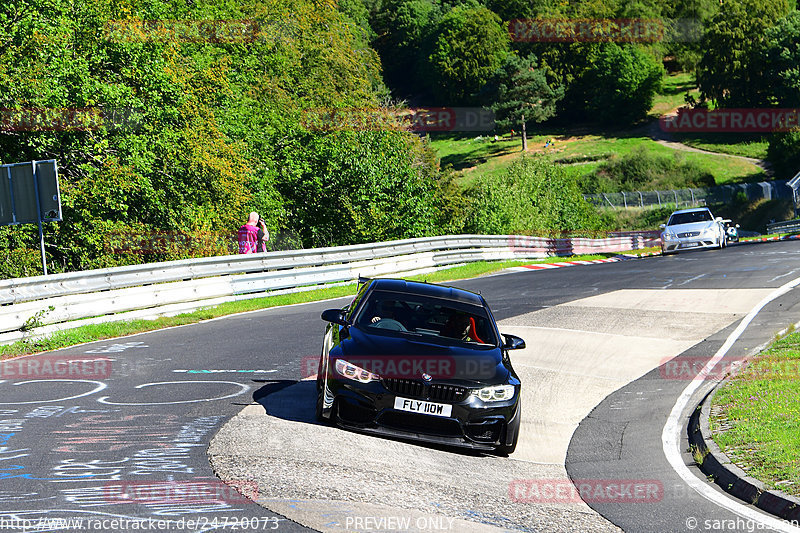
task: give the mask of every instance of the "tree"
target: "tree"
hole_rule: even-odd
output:
[[[788,0],[724,0],[719,11],[710,21],[701,43],[704,54],[700,62],[698,72],[698,83],[703,99],[710,99],[716,102],[717,107],[757,107],[767,105],[774,80],[765,75],[765,67],[761,55],[765,45],[765,34],[774,23],[789,12]]]
[[[779,20],[775,26],[767,31],[765,40],[766,46],[762,53],[762,60],[767,66],[766,75],[770,82],[771,103],[779,107],[794,108],[800,107],[800,62],[800,12],[796,11]]]
[[[420,93],[425,86],[421,72],[426,63],[425,54],[420,52],[430,48],[430,42],[443,12],[442,6],[435,0],[406,0],[389,2],[374,18],[374,24],[377,37],[373,42],[383,61],[385,82],[400,96],[412,96]]]
[[[563,97],[563,87],[559,86],[553,88],[548,84],[544,70],[537,68],[535,55],[521,58],[515,54],[511,54],[496,75],[498,85],[496,100],[492,107],[496,114],[497,126],[502,130],[512,129],[515,125],[519,124],[522,132],[522,147],[523,151],[527,150],[527,135],[526,125],[527,121],[541,122],[555,115],[557,102]]]
[[[479,91],[502,64],[509,49],[510,38],[499,17],[487,8],[474,4],[458,4],[443,16],[437,28],[437,36],[427,57],[426,77],[429,88],[440,105],[457,105],[471,103],[473,95]]]
[[[660,87],[664,72],[663,65],[636,45],[619,45],[615,43],[606,43],[602,46],[594,49],[595,54],[590,59],[590,65],[585,73],[582,85],[586,88],[587,110],[595,120],[608,124],[627,125],[646,117],[647,112],[651,109],[654,97]]]

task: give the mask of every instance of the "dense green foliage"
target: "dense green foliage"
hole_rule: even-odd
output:
[[[699,168],[695,163],[683,160],[683,154],[676,151],[672,156],[652,154],[643,148],[621,157],[614,157],[600,165],[597,171],[583,178],[581,185],[583,191],[587,193],[681,189],[695,187],[710,187],[716,185],[713,176]]]
[[[513,163],[506,172],[495,179],[482,178],[475,183],[465,192],[469,202],[465,212],[465,228],[466,232],[498,234],[556,234],[602,228],[602,221],[592,207],[584,199],[575,181],[569,178],[562,168],[545,162],[539,158],[523,157]]]
[[[45,225],[45,239],[52,272],[233,252],[235,231],[253,209],[262,214],[273,235],[273,247],[328,246],[466,231],[487,233],[595,230],[604,223],[581,198],[580,192],[708,185],[709,176],[680,159],[637,154],[611,160],[579,184],[552,165],[528,156],[496,179],[479,179],[464,189],[457,175],[441,169],[428,142],[405,125],[375,119],[407,106],[488,106],[496,111],[496,134],[545,122],[623,127],[641,124],[647,117],[667,63],[697,70],[702,105],[800,107],[800,16],[788,0],[631,0],[551,3],[538,0],[96,0],[17,0],[0,4],[0,161],[4,163],[53,158],[59,160],[64,221]],[[707,28],[701,38],[669,38],[632,42],[597,39],[547,42],[515,37],[508,24],[512,19],[659,18],[694,21]],[[40,267],[35,226],[0,227],[0,277],[38,274]],[[769,154],[779,172],[792,173],[800,166],[800,136],[794,131],[771,136]]]
[[[495,73],[495,82],[497,86],[494,107],[497,127],[502,131],[514,129],[521,130],[523,123],[532,122],[542,122],[555,115],[557,102],[563,97],[563,87],[552,87],[548,84],[545,71],[537,68],[535,57],[521,58],[516,55],[510,55],[503,66]]]

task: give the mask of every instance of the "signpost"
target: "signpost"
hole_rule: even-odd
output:
[[[22,163],[0,165],[0,225],[8,225],[38,223],[40,246],[44,275],[47,275],[47,269],[44,245],[43,222],[61,221],[62,217],[57,165],[56,160],[44,160]]]

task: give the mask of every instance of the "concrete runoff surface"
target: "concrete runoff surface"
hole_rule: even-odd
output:
[[[563,460],[576,425],[606,396],[742,317],[770,291],[766,289],[714,290],[618,290],[504,320],[499,324],[502,331],[524,337],[528,348],[512,353],[512,361],[523,382],[523,415],[520,439],[516,452],[507,458],[374,437],[315,424],[314,419],[315,388],[313,381],[298,382],[271,394],[245,409],[224,426],[212,441],[208,452],[214,470],[223,480],[253,479],[259,487],[259,504],[318,531],[548,531],[619,531],[577,497],[550,503],[514,493],[515,483],[568,480]]]

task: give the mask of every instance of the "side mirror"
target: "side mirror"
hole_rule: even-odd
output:
[[[329,309],[322,312],[321,317],[324,321],[337,324],[343,326],[351,326],[350,322],[347,320],[345,311],[341,309]]]
[[[507,350],[524,349],[526,346],[525,342],[522,338],[509,334],[502,334],[505,341],[502,347]]]
[[[666,224],[660,224],[659,228],[663,230],[664,229],[666,228]]]
[[[737,229],[741,227],[739,226],[741,225],[737,224],[735,226]]]
[[[722,223],[724,221],[722,217],[716,217],[715,220],[717,222]]]

